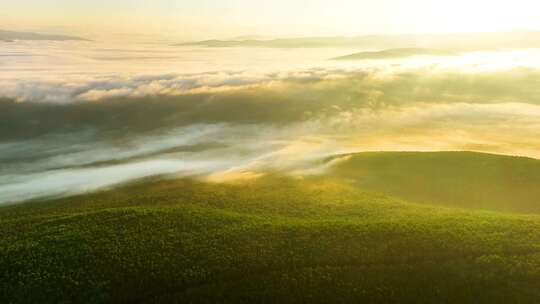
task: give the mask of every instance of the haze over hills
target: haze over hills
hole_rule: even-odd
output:
[[[439,34],[411,34],[389,35],[376,35],[352,37],[319,37],[285,38],[265,40],[251,39],[225,40],[209,40],[176,44],[180,46],[225,47],[255,47],[278,48],[322,48],[326,47],[339,48],[383,49],[406,48],[435,48],[469,50],[483,50],[507,48],[527,48],[540,47],[540,32],[507,32],[503,33],[461,33]]]
[[[538,82],[540,49],[440,57],[404,58],[395,61],[359,62],[329,61],[331,57],[352,51],[319,49],[321,62],[309,59],[299,67],[293,65],[312,49],[212,49],[186,48],[191,59],[202,65],[191,74],[182,73],[187,64],[176,47],[168,47],[167,51],[179,53],[180,59],[171,67],[172,59],[155,60],[137,67],[137,63],[88,60],[94,54],[85,52],[89,43],[84,43],[67,56],[64,44],[52,43],[51,57],[27,56],[45,53],[39,43],[32,43],[33,51],[21,54],[20,49],[26,43],[11,43],[5,49],[12,48],[2,65],[12,69],[11,75],[2,72],[0,107],[0,203],[77,193],[120,183],[146,176],[175,172],[181,174],[226,173],[267,168],[298,170],[309,160],[337,154],[365,151],[430,151],[469,150],[540,158],[540,98]],[[229,70],[230,64],[220,66],[218,62],[232,59],[249,62],[237,65],[237,70]],[[114,74],[119,66],[133,73],[127,76]],[[73,68],[68,70],[63,57],[72,60]],[[278,64],[294,66],[288,69],[272,66]],[[264,54],[254,58],[249,57],[258,52]]]
[[[88,41],[87,39],[75,36],[64,35],[46,34],[37,33],[31,32],[22,32],[14,31],[0,30],[0,41],[4,41],[27,40],[39,40],[62,41],[67,41],[71,40],[80,41]]]

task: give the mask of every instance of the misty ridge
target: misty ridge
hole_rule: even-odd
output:
[[[18,40],[22,40],[53,41],[90,41],[87,39],[75,36],[65,35],[45,34],[30,32],[22,32],[14,31],[0,30],[0,41],[10,42]]]
[[[363,49],[427,48],[446,49],[464,51],[505,49],[514,48],[535,48],[540,47],[540,32],[504,32],[500,33],[459,33],[437,34],[405,34],[383,35],[375,35],[352,37],[313,37],[291,38],[263,39],[247,39],[223,40],[209,40],[181,43],[176,45],[183,46],[224,47],[254,47],[277,48],[310,48],[349,47]]]
[[[362,60],[377,59],[382,60],[382,59],[405,58],[417,56],[450,56],[459,55],[460,53],[456,51],[448,50],[433,49],[417,48],[398,48],[394,49],[388,49],[380,51],[363,52],[359,52],[354,54],[332,58],[332,60]]]

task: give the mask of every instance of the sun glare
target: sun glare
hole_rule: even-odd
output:
[[[429,9],[425,11],[420,7],[418,7],[418,15],[429,15],[427,21],[431,23],[431,27],[427,24],[422,24],[426,30],[431,31],[432,29],[450,32],[483,32],[506,31],[521,30],[532,29],[540,16],[540,2],[528,0],[508,1],[478,1],[458,0],[456,1],[431,1],[428,5]],[[418,19],[424,21],[422,17]]]

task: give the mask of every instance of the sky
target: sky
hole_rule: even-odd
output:
[[[535,0],[474,0],[407,0],[268,0],[255,1],[251,0],[102,0],[85,1],[79,0],[22,0],[14,1],[2,0],[2,9],[0,13],[1,27],[5,29],[46,31],[105,37],[120,34],[156,35],[185,39],[227,38],[244,35],[284,36],[351,35],[400,33],[523,31],[540,30],[540,3]]]

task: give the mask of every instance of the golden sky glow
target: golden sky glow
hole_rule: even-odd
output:
[[[116,33],[161,34],[185,39],[223,37],[249,34],[269,36],[314,35],[352,35],[417,32],[471,32],[494,31],[540,30],[540,2],[532,0],[516,0],[512,1],[488,0],[469,1],[465,0],[444,1],[440,0],[366,0],[362,1],[344,0],[327,1],[321,0],[302,0],[288,1],[284,0],[262,1],[236,0],[164,0],[146,1],[139,0],[93,1],[52,0],[22,0],[3,3],[0,15],[3,28],[58,31],[103,36]]]

